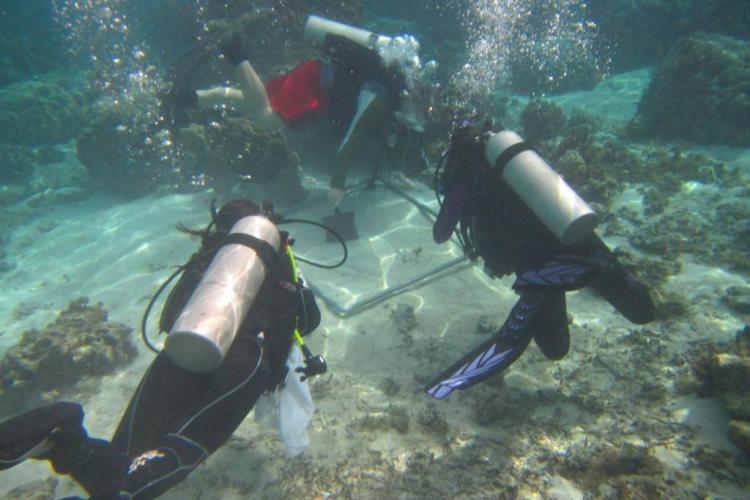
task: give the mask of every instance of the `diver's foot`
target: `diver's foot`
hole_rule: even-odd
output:
[[[633,323],[640,325],[648,323],[654,320],[656,315],[655,305],[647,287],[642,283],[623,273],[603,273],[595,278],[592,283],[592,288],[604,298],[619,312],[627,319]]]
[[[235,66],[239,65],[242,62],[247,59],[247,57],[244,51],[240,34],[235,32],[226,40],[219,44],[219,52],[225,57]]]
[[[82,433],[83,410],[79,404],[67,402],[59,402],[32,410],[0,423],[0,470],[4,470],[14,466],[30,458],[36,458],[43,459],[55,446],[57,442],[57,437],[69,433]]]

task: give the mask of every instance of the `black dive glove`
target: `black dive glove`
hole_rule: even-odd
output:
[[[234,33],[231,37],[220,44],[219,47],[220,52],[235,66],[247,59],[247,57],[244,51],[239,33]]]
[[[187,109],[192,108],[198,108],[198,96],[195,90],[183,87],[173,87],[167,94],[163,96],[160,109],[162,115],[168,124],[180,126],[186,125],[189,121],[189,117],[187,113]]]
[[[196,90],[182,87],[174,90],[173,93],[173,105],[177,108],[185,109],[190,108],[198,108],[198,96]]]

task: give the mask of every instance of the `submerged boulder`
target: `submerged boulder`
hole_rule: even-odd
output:
[[[135,197],[143,195],[156,188],[160,182],[164,184],[174,183],[180,172],[171,168],[171,157],[166,150],[161,155],[159,150],[163,141],[150,137],[144,129],[134,124],[128,115],[112,110],[101,112],[77,139],[77,156],[93,180],[105,190],[120,196]]]
[[[31,178],[34,168],[34,153],[32,149],[28,147],[7,143],[0,143],[0,184],[22,184],[26,182]]]
[[[220,182],[251,184],[261,183],[272,188],[274,198],[280,201],[288,201],[297,196],[303,196],[304,191],[301,182],[301,162],[298,156],[291,150],[283,133],[263,130],[254,126],[250,120],[240,117],[230,117],[209,126],[194,124],[181,130],[179,136],[179,145],[185,165],[192,170],[200,170],[208,177]]]
[[[679,40],[656,70],[650,85],[639,102],[637,118],[646,134],[668,139],[684,139],[703,144],[721,144],[739,147],[750,147],[750,46],[750,42],[717,35],[694,35]]]
[[[566,118],[565,113],[560,106],[552,102],[539,99],[533,99],[523,110],[520,118],[525,138],[533,142],[549,140],[557,136],[561,133],[566,122]]]
[[[51,73],[38,80],[32,80],[15,83],[0,90],[0,127],[3,132],[2,142],[30,146],[65,142],[75,137],[85,122],[87,109],[91,96],[88,82],[80,75],[57,73]]]
[[[303,195],[299,157],[291,151],[283,134],[265,131],[253,126],[250,120],[238,117],[231,117],[206,125],[195,123],[174,132],[161,130],[150,133],[127,116],[113,110],[104,114],[78,138],[77,155],[95,181],[103,188],[118,195],[131,197],[140,196],[156,189],[187,191],[209,187],[232,190],[237,186],[260,183],[278,188],[275,199]]]

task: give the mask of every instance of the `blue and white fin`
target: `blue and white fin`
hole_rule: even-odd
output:
[[[529,270],[517,274],[517,278],[513,285],[513,289],[520,292],[528,290],[556,289],[562,291],[571,291],[581,289],[590,283],[597,269],[584,259],[576,260],[563,258],[555,258],[539,269]]]
[[[532,337],[533,333],[528,327],[532,320],[536,315],[539,307],[544,301],[544,295],[538,294],[528,294],[522,296],[515,305],[505,323],[493,339],[488,340],[473,350],[456,363],[442,373],[426,390],[435,399],[444,399],[456,389],[464,389],[482,381],[504,370],[517,360],[527,347]]]

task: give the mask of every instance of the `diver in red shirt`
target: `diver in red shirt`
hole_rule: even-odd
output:
[[[408,88],[406,71],[420,65],[416,56],[417,41],[410,37],[386,37],[314,16],[309,17],[305,31],[306,37],[321,43],[321,58],[304,62],[288,73],[264,84],[248,59],[243,49],[240,36],[236,34],[219,46],[220,52],[233,66],[239,88],[220,87],[204,90],[175,88],[167,101],[167,113],[174,117],[185,116],[185,109],[192,107],[202,109],[229,104],[243,110],[258,127],[273,130],[296,126],[323,115],[346,129],[335,156],[335,163],[330,184],[330,196],[335,206],[339,204],[346,188],[346,179],[350,164],[357,152],[368,139],[384,136],[386,124],[397,115]],[[390,45],[407,46],[409,50],[385,50]]]

